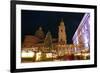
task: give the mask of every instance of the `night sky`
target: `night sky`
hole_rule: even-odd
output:
[[[41,11],[25,10],[21,10],[21,32],[22,36],[21,34],[22,41],[24,40],[24,36],[27,35],[34,35],[34,34],[39,27],[42,27],[45,34],[49,31],[51,32],[53,38],[58,38],[58,27],[60,23],[60,22],[62,18],[65,24],[66,31],[67,37],[67,43],[70,44],[72,43],[72,38],[75,32],[78,27],[78,26],[84,15],[84,13],[80,13],[66,12],[57,12],[45,11]]]

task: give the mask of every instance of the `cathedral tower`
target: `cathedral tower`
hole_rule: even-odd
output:
[[[59,35],[58,41],[59,43],[66,44],[67,42],[66,38],[66,34],[65,27],[63,19],[62,19],[60,23],[59,28],[58,37]]]

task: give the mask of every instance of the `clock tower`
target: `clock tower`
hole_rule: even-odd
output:
[[[62,18],[59,26],[59,30],[58,34],[59,38],[58,37],[58,42],[63,44],[67,44],[66,35],[66,31],[63,19]]]

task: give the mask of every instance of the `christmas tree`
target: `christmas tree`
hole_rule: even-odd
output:
[[[50,32],[49,31],[46,35],[44,42],[45,47],[49,48],[49,50],[52,49],[52,36]]]

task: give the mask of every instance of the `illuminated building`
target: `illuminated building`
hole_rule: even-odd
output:
[[[65,27],[63,19],[62,19],[59,26],[58,38],[58,42],[61,43],[66,44],[66,34]]]
[[[63,58],[61,57],[65,58],[64,57],[67,59],[73,59],[77,58],[73,56],[77,56],[81,58],[79,59],[83,59],[83,58],[80,57],[84,56],[84,59],[87,59],[87,58],[89,55],[90,54],[85,51],[89,50],[90,46],[90,27],[89,20],[90,16],[89,13],[86,13],[80,23],[72,39],[73,40],[73,44],[67,44],[67,40],[66,27],[65,27],[63,19],[62,19],[58,28],[58,38],[53,38],[51,33],[49,31],[45,36],[43,31],[41,26],[36,32],[35,35],[29,35],[25,36],[25,37],[22,47],[22,58],[25,57],[23,58],[27,57],[31,57],[33,56],[35,62],[36,61],[50,60],[54,60],[52,58],[59,58],[57,57]],[[27,52],[30,51],[32,52]],[[85,53],[80,53],[83,52]],[[58,59],[54,59],[56,60]],[[32,53],[33,51],[33,54]]]
[[[90,14],[88,13],[86,13],[80,23],[72,39],[73,40],[73,44],[81,48],[76,48],[76,51],[80,51],[86,49],[87,49],[89,50],[90,46],[90,23],[89,25]]]

